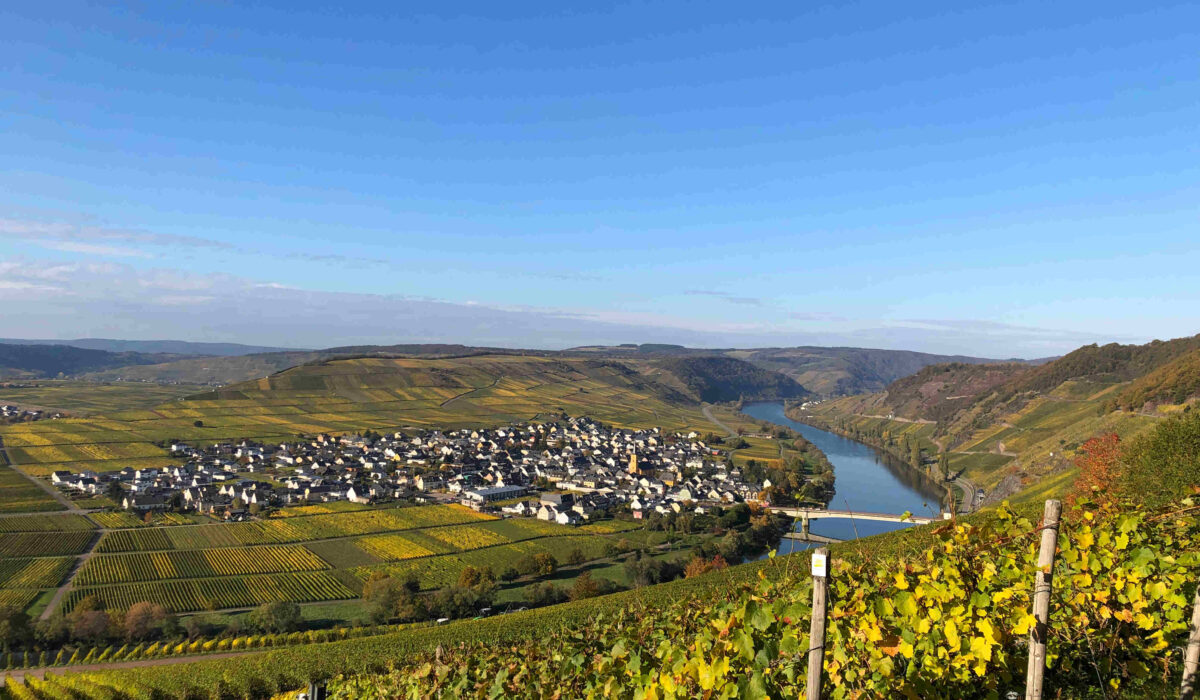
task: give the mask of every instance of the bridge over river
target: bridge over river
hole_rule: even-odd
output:
[[[801,521],[800,531],[787,532],[782,536],[786,539],[825,544],[841,542],[846,540],[810,532],[809,525],[811,520],[832,518],[918,524],[927,524],[935,521],[935,518],[920,516],[865,512],[856,512],[845,510],[806,509],[779,507],[771,507],[770,510],[788,515]],[[943,513],[943,518],[948,517]]]
[[[843,518],[859,520],[920,524],[928,524],[938,519],[924,516],[866,512],[862,512],[845,510],[807,509],[780,507],[772,506],[770,510],[788,515],[803,522],[812,520],[828,518]]]

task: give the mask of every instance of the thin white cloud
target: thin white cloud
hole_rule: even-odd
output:
[[[199,274],[177,269],[143,269],[118,262],[65,264],[34,259],[0,260],[0,298],[4,299],[5,334],[12,336],[170,337],[191,340],[234,341],[279,346],[310,347],[411,342],[441,342],[508,347],[562,348],[580,345],[655,342],[704,347],[774,347],[804,345],[850,345],[1001,358],[1045,356],[1065,352],[1088,342],[1107,342],[1113,338],[972,320],[935,321],[862,319],[838,322],[789,318],[782,310],[777,322],[699,319],[614,310],[502,307],[490,302],[459,303],[403,296],[309,290],[224,274]]]
[[[35,245],[59,251],[111,257],[122,257],[153,258],[152,254],[143,250],[127,247],[95,244],[70,241],[32,241]]]

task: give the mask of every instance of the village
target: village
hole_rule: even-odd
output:
[[[47,412],[40,410],[25,409],[17,405],[9,404],[0,404],[0,422],[6,423],[29,422],[47,419],[55,419],[62,418],[63,414],[56,412]]]
[[[198,447],[180,442],[168,445],[179,465],[98,472],[54,472],[50,479],[61,490],[81,496],[106,496],[122,508],[141,514],[163,511],[192,512],[229,520],[245,520],[282,506],[348,501],[365,505],[392,501],[459,503],[476,509],[576,525],[617,508],[628,509],[635,519],[685,510],[704,514],[712,506],[756,500],[769,484],[744,481],[742,471],[730,464],[725,451],[706,444],[696,432],[664,434],[659,428],[643,430],[612,429],[586,418],[564,418],[558,421],[473,430],[412,430],[383,435],[372,432],[334,437],[324,434],[300,441],[276,444],[243,441]]]

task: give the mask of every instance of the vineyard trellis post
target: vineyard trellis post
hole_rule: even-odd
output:
[[[829,561],[829,550],[823,547],[815,550],[812,557],[813,595],[806,693],[806,700],[820,700],[823,680],[823,659],[825,647],[827,609],[828,577],[830,568]]]
[[[1200,674],[1200,585],[1198,585],[1194,597],[1194,603],[1189,636],[1187,645],[1185,649],[1183,671],[1179,700],[1192,700],[1195,696],[1198,678]]]
[[[1049,611],[1053,577],[1053,571],[1062,505],[1061,501],[1054,499],[1045,502],[1034,592],[1033,607],[1034,624],[1030,631],[1029,650],[1025,696],[1026,700],[1041,700],[1046,662],[1046,646],[1049,628]]]

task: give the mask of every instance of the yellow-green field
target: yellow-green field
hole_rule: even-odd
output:
[[[142,382],[92,382],[69,380],[39,380],[19,382],[32,385],[23,387],[0,387],[0,403],[8,403],[78,415],[87,415],[133,409],[148,409],[158,404],[205,390],[205,386],[183,384],[165,385]]]
[[[169,453],[154,444],[175,439],[203,443],[244,438],[280,441],[301,434],[435,427],[443,428],[492,426],[561,413],[594,418],[621,427],[659,427],[711,432],[714,428],[697,408],[669,403],[663,386],[621,364],[603,361],[498,355],[445,359],[350,359],[297,367],[273,376],[154,405],[89,417],[21,424],[0,428],[0,432],[14,464],[33,475],[44,476],[55,470],[79,471],[170,465]],[[720,411],[724,421],[736,424],[730,411]]]

